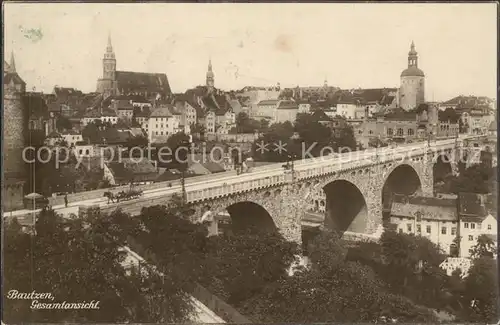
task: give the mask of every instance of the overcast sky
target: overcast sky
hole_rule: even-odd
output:
[[[247,85],[264,86],[279,83],[283,86],[320,86],[326,78],[330,85],[344,88],[399,87],[400,72],[406,68],[410,43],[414,40],[419,56],[419,67],[426,73],[426,100],[445,100],[460,94],[496,97],[497,42],[496,4],[179,4],[36,4],[6,3],[4,7],[5,45],[8,60],[11,50],[15,53],[17,70],[31,88],[51,92],[54,85],[75,87],[85,92],[95,91],[97,79],[102,75],[102,58],[110,32],[117,61],[117,70],[167,73],[173,92],[182,92],[191,87],[204,83],[209,57],[212,58],[216,88],[237,89]]]

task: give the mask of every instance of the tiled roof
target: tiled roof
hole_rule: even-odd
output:
[[[242,108],[242,107],[240,103],[237,99],[233,99],[229,101],[229,103],[234,113],[235,112],[239,112]]]
[[[112,162],[107,164],[108,167],[117,181],[129,180],[132,178],[133,181],[155,181],[158,176],[156,169],[151,162],[146,159],[132,160],[123,157],[122,162]]]
[[[103,130],[99,130],[98,133],[95,137],[95,139],[100,139],[96,142],[91,144],[101,144],[105,143],[109,145],[123,145],[127,143],[128,141],[132,136],[130,132],[119,132],[117,129],[113,128],[107,128]]]
[[[452,221],[457,221],[456,208],[455,206],[441,206],[406,203],[392,202],[391,211],[391,216],[399,217],[418,218],[419,215],[423,219],[431,220]]]
[[[147,73],[124,71],[116,71],[116,75],[117,85],[118,90],[126,94],[140,91],[155,92],[165,95],[165,96],[171,93],[171,91],[167,76],[163,73]]]
[[[54,92],[57,97],[61,97],[66,98],[72,96],[80,97],[84,95],[83,94],[81,91],[74,88],[66,87],[54,87]]]
[[[60,133],[63,135],[81,135],[81,133],[74,130],[68,130]]]
[[[489,109],[489,104],[493,102],[492,100],[486,97],[464,96],[460,95],[447,101],[442,104],[447,105],[454,106],[458,110],[478,108],[484,109],[485,111]]]
[[[62,137],[61,134],[57,133],[59,132],[53,131],[51,133],[47,135],[47,138],[60,138]]]
[[[102,109],[96,108],[85,113],[84,117],[89,118],[111,117],[116,117],[116,112],[111,109],[106,108]]]
[[[263,100],[258,103],[259,106],[266,105],[277,105],[279,101],[280,100]]]
[[[470,193],[459,193],[459,212],[462,216],[481,217],[486,216],[487,212],[486,206],[485,202],[488,197],[482,194]]]
[[[190,167],[189,165],[189,170],[193,173],[197,175],[202,175],[211,174],[211,172],[200,163],[193,163]]]
[[[298,104],[291,100],[281,100],[277,108],[280,109],[298,109]]]
[[[112,106],[114,109],[121,110],[132,110],[133,108],[133,106],[128,99],[117,99],[112,102]]]
[[[161,106],[156,108],[151,112],[150,116],[151,118],[156,117],[172,117],[172,115],[171,111],[173,110],[173,106],[171,105],[161,105]]]
[[[134,109],[134,113],[135,117],[149,117],[151,114],[150,108],[149,107],[145,107],[141,109],[142,108],[137,107],[135,108]]]
[[[456,207],[456,199],[452,198],[425,197],[417,196],[409,196],[398,194],[394,194],[393,198],[393,202],[403,203],[407,202],[411,204],[420,205],[436,206],[447,207]]]
[[[224,172],[225,170],[220,164],[213,162],[205,162],[207,163],[202,163],[203,167],[205,168],[212,173]]]

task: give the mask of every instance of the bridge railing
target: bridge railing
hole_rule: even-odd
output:
[[[430,150],[434,151],[438,151],[442,149],[449,149],[457,143],[457,139],[448,139],[432,142],[428,145],[423,143],[412,144],[407,146],[393,148],[387,147],[373,151],[367,152],[360,151],[341,154],[318,158],[307,159],[295,162],[296,179],[301,179],[313,177],[346,169],[358,169],[373,164],[373,158],[378,157],[378,162],[381,163],[393,161],[409,155],[419,156],[424,154]],[[243,174],[236,178],[225,180],[219,180],[215,179],[207,184],[207,182],[192,184],[186,188],[187,196],[187,200],[191,202],[218,197],[236,192],[255,189],[260,187],[284,184],[286,180],[280,163],[271,165],[264,170],[258,173]],[[352,154],[357,155],[358,159],[352,160],[349,159]]]

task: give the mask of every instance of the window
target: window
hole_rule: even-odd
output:
[[[442,227],[441,232],[444,236],[447,232],[447,231],[446,227]]]
[[[371,130],[369,130],[369,134],[373,134],[373,131]]]
[[[469,241],[473,241],[473,236],[471,235],[468,236]]]
[[[408,137],[409,136],[413,136],[414,134],[414,130],[412,129],[408,129],[407,132]]]
[[[403,129],[402,128],[398,128],[397,131],[397,135],[399,136],[403,136]]]
[[[420,233],[421,233],[421,226],[419,223],[417,226],[417,232]]]
[[[163,131],[161,131],[161,135],[163,135]]]
[[[362,134],[362,130],[359,130],[358,133],[361,134]]]
[[[452,227],[451,230],[451,235],[456,235],[456,227]]]
[[[392,128],[388,128],[387,130],[387,134],[388,136],[392,136],[393,134],[393,129]]]
[[[89,149],[86,150],[86,155],[89,155]]]
[[[432,226],[428,225],[426,227],[426,231],[429,235],[431,232],[431,227]]]
[[[81,155],[83,154],[83,150],[81,148],[79,151],[80,156]]]
[[[464,228],[469,228],[469,224],[468,223],[464,223]]]
[[[490,230],[492,229],[491,224],[488,224],[487,229]]]
[[[470,226],[471,229],[475,229],[475,223],[471,223]]]
[[[158,135],[158,131],[157,132],[156,130],[155,135]]]
[[[412,225],[411,224],[407,224],[407,231],[410,232],[412,231]]]
[[[156,124],[155,128],[158,128],[158,124]]]
[[[481,223],[478,223],[477,226],[478,229],[481,229]]]

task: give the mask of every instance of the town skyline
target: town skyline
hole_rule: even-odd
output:
[[[35,87],[37,91],[50,92],[54,86],[73,87],[86,92],[96,91],[96,80],[102,76],[102,58],[110,34],[116,56],[118,70],[166,73],[173,92],[180,92],[204,84],[209,59],[211,59],[215,75],[215,87],[224,90],[234,90],[249,86],[272,86],[279,82],[282,87],[311,86],[322,86],[325,78],[329,85],[344,88],[368,88],[399,87],[400,74],[407,66],[407,55],[413,40],[419,56],[419,66],[426,75],[426,101],[443,101],[459,95],[472,95],[496,97],[496,7],[492,4],[461,4],[442,6],[438,4],[306,4],[293,5],[259,4],[246,5],[234,4],[193,5],[187,4],[89,4],[83,7],[73,4],[30,4],[10,3],[5,5],[5,57],[7,62],[12,50],[16,59],[16,68],[24,77],[30,90]],[[470,23],[463,26],[456,24],[457,17]],[[219,10],[226,10],[227,16],[216,15]],[[151,17],[145,24],[143,17]]]

